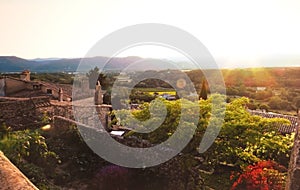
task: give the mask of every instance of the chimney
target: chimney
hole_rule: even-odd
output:
[[[20,78],[21,80],[30,81],[30,71],[29,70],[25,70],[21,73]]]
[[[100,81],[97,81],[96,87],[95,90],[95,95],[94,97],[95,105],[99,105],[103,104],[103,100],[101,86]]]
[[[59,93],[59,101],[62,102],[63,100],[63,92],[62,88],[59,88],[58,95]]]

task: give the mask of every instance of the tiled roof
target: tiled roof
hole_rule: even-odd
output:
[[[72,85],[62,84],[58,84],[47,82],[41,81],[37,81],[38,83],[43,85],[53,90],[58,92],[60,87],[61,88],[62,88],[64,95],[66,95],[68,97],[72,97]]]
[[[269,112],[265,112],[253,110],[249,110],[250,113],[254,115],[256,115],[267,118],[282,118],[286,119],[290,121],[291,125],[283,125],[279,126],[278,130],[282,133],[285,134],[289,134],[293,132],[296,132],[296,129],[298,125],[298,118],[296,116],[286,115],[275,113]]]

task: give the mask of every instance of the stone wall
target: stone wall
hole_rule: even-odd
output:
[[[76,120],[79,121],[79,122],[89,126],[98,126],[99,119],[103,126],[107,127],[110,122],[110,117],[109,115],[112,110],[112,106],[110,105],[103,105],[105,104],[101,105],[88,106],[80,105],[74,105],[73,108],[75,111]]]
[[[40,110],[46,106],[51,106],[50,102],[49,97],[22,98],[0,97],[0,124],[4,123],[9,127],[10,127],[14,130],[16,130],[28,128],[33,128],[40,127],[41,125],[41,121],[43,114],[43,110]]]
[[[37,83],[39,83],[41,87],[41,91],[46,94],[51,94],[54,98],[59,99],[60,95],[60,88],[61,88],[63,89],[62,93],[62,100],[64,101],[68,101],[69,103],[72,99],[70,92],[65,92],[66,85],[64,85],[64,88],[62,88],[62,86],[63,85],[59,85],[40,81]]]
[[[7,123],[5,124],[16,129],[23,128],[24,124],[29,122],[28,119],[33,118],[35,118],[36,114],[36,111],[35,111],[33,102],[28,98],[0,98],[0,124],[3,123]]]
[[[32,85],[31,83],[27,81],[23,81],[21,80],[8,77],[6,78],[5,79],[5,94],[8,95],[18,92],[25,89],[32,89]]]
[[[300,128],[300,112],[299,110],[298,117],[298,125],[295,136],[294,143],[294,144],[290,158],[289,169],[288,173],[288,177],[286,186],[286,190],[299,190],[300,188]]]
[[[25,175],[22,174],[20,170],[11,163],[4,155],[0,150],[0,189],[5,189],[10,190],[8,189],[15,190],[22,190],[20,189],[29,190],[38,190],[38,188],[33,185],[28,179]]]
[[[76,118],[79,122],[84,124],[88,126],[97,126],[96,122],[100,120],[103,126],[107,127],[110,122],[110,113],[112,109],[110,105],[79,106],[72,107],[71,102],[60,102],[53,100],[50,101],[50,97],[46,96],[39,96],[41,97],[23,98],[0,97],[0,125],[4,123],[15,130],[40,127],[44,124],[41,121],[44,115],[49,116],[47,117],[52,118],[55,116],[61,116],[68,119],[75,120],[73,112],[73,107],[81,118]]]
[[[104,131],[98,128],[94,128],[92,127],[76,121],[59,116],[55,116],[53,121],[52,128],[54,129],[52,129],[54,133],[60,131],[60,132],[69,130],[72,129],[68,126],[74,125],[77,126],[74,130],[78,127],[81,127],[81,131],[91,131],[92,136],[93,135],[107,133],[109,132],[105,131]],[[144,148],[154,146],[148,142],[148,141],[137,138],[133,136],[129,136],[127,137],[111,135],[112,139],[113,138],[120,143],[130,147]]]
[[[3,96],[5,96],[5,79],[1,79],[0,77],[0,97]]]
[[[54,117],[53,121],[56,122],[55,126],[57,126],[57,122],[58,122],[60,126],[61,126],[65,125],[62,123],[67,122],[70,124],[82,125],[86,127],[92,127],[96,128],[99,124],[99,120],[101,123],[103,127],[107,129],[108,126],[111,121],[110,113],[112,109],[110,105],[96,105],[94,106],[73,106],[73,108],[66,109],[57,109],[61,107],[55,107],[54,111],[51,113],[54,113],[53,117]],[[76,117],[77,115],[76,122],[73,113],[73,109],[76,111]],[[61,111],[58,114],[57,110]],[[65,120],[66,121],[61,121],[61,120]]]

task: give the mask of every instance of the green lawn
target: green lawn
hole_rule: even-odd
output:
[[[166,88],[135,88],[135,90],[143,92],[147,92],[148,94],[153,95],[155,93],[159,93],[157,94],[161,95],[165,93],[172,95],[176,95],[176,91],[174,89]]]

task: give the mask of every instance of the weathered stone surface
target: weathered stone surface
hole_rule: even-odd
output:
[[[14,130],[18,130],[28,128],[37,128],[43,126],[42,119],[45,114],[51,118],[55,115],[62,116],[68,118],[73,118],[72,107],[71,102],[61,102],[54,100],[50,100],[49,97],[41,96],[43,97],[25,98],[18,98],[4,97],[0,97],[0,124],[5,123],[9,127],[10,127]]]
[[[300,111],[298,114],[298,124],[295,137],[294,144],[290,158],[289,169],[288,173],[288,177],[286,185],[286,190],[299,190],[300,188],[300,161],[299,163],[300,157],[300,130],[299,132],[300,123],[299,125],[300,119]]]
[[[0,189],[11,190],[37,190],[37,189],[14,165],[6,158],[2,152],[0,152]]]
[[[0,97],[0,124],[4,123],[8,126],[12,128],[14,130],[23,129],[24,126],[28,126],[26,127],[31,128],[39,127],[41,120],[42,113],[40,112],[39,112],[38,108],[51,106],[50,102],[49,97],[24,98],[14,98]]]

